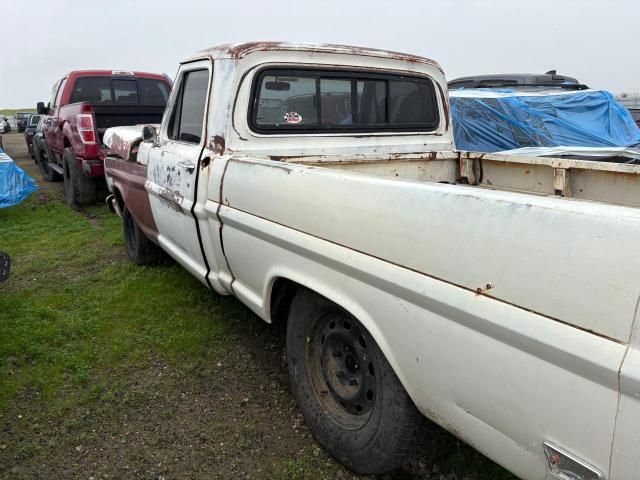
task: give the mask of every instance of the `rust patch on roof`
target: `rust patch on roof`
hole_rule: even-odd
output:
[[[318,53],[355,55],[375,57],[431,65],[443,71],[439,64],[431,59],[412,54],[371,48],[336,44],[312,43],[294,43],[274,41],[256,41],[234,44],[225,44],[202,50],[187,58],[185,62],[192,61],[203,58],[228,58],[241,59],[253,52],[262,51],[297,51]]]

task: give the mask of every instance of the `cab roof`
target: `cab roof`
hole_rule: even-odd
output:
[[[88,70],[74,70],[68,73],[65,77],[102,76],[131,76],[143,78],[165,79],[168,77],[164,74],[146,72],[117,69],[92,69]]]
[[[335,44],[313,43],[293,43],[273,41],[257,41],[241,43],[220,45],[199,51],[186,58],[182,63],[186,63],[197,60],[207,58],[212,60],[224,58],[231,58],[240,59],[251,53],[262,51],[294,51],[331,54],[339,54],[381,58],[432,65],[442,71],[438,63],[428,58],[410,54],[371,48]]]

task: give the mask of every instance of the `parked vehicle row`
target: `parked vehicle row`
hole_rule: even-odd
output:
[[[151,263],[163,249],[214,293],[235,296],[268,323],[286,322],[288,372],[294,394],[313,435],[332,455],[357,473],[376,474],[402,465],[428,434],[428,417],[525,480],[572,479],[635,479],[640,468],[638,424],[640,417],[640,325],[637,312],[640,269],[640,165],[456,151],[445,75],[437,62],[412,55],[354,47],[261,42],[217,47],[196,53],[182,63],[161,124],[108,129],[103,138],[109,149],[104,163],[111,209],[122,217],[127,255],[136,264]]]
[[[41,130],[41,122],[42,116],[38,114],[31,114],[28,119],[26,129],[24,130],[24,134],[29,154],[34,160],[36,159],[33,146],[34,138],[39,129]]]
[[[19,112],[15,114],[16,125],[18,133],[21,133],[25,131],[27,127],[29,118],[31,114],[32,113],[26,112]]]
[[[11,131],[11,127],[8,118],[5,116],[0,116],[0,133],[10,133]]]
[[[114,126],[157,123],[161,120],[172,85],[172,81],[163,75],[143,72],[100,70],[70,72],[54,84],[49,103],[38,102],[38,113],[43,116],[42,127],[42,136],[34,150],[38,152],[37,161],[45,181],[64,181],[66,197],[69,205],[75,207],[95,202],[104,183],[104,172],[103,163],[105,152],[102,142],[105,130]]]

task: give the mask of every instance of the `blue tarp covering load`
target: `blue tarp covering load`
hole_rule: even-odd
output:
[[[517,91],[505,89],[462,89],[450,91],[455,142],[458,149],[485,152],[499,152],[527,147],[555,147],[562,146],[597,147],[640,147],[640,131],[628,110],[616,102],[610,92],[593,90],[567,91],[559,89],[552,91]]]
[[[16,205],[26,199],[32,193],[37,190],[37,186],[33,178],[13,162],[13,161],[0,147],[0,208],[4,208]]]

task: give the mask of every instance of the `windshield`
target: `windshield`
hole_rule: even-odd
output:
[[[166,106],[170,90],[169,83],[163,80],[126,77],[128,78],[117,78],[106,76],[94,76],[92,77],[81,77],[76,80],[71,97],[70,103],[87,102],[93,105],[134,105],[157,106]]]
[[[29,122],[29,126],[37,126],[40,120],[41,115],[31,115]]]

